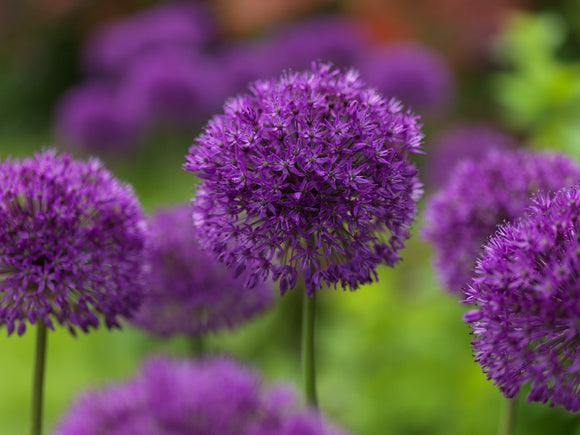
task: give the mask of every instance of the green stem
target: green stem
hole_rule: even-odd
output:
[[[190,339],[192,356],[196,358],[201,357],[204,353],[205,349],[205,345],[204,341],[203,336],[199,335],[197,336],[192,336]]]
[[[42,419],[43,397],[44,376],[46,356],[46,349],[47,329],[44,321],[40,320],[37,323],[37,332],[34,367],[33,378],[32,407],[31,423],[32,421],[31,434],[34,435],[41,435],[42,431]]]
[[[502,408],[499,428],[498,429],[498,435],[512,435],[515,425],[517,402],[518,396],[510,399],[504,398],[504,402]]]
[[[302,360],[304,384],[307,403],[314,408],[318,407],[316,392],[315,369],[314,342],[315,312],[315,294],[310,296],[304,291],[303,302],[302,337]]]

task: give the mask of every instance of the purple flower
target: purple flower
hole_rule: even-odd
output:
[[[228,74],[227,80],[232,86],[231,94],[246,90],[249,83],[256,80],[279,75],[280,71],[290,68],[297,70],[308,68],[313,60],[322,59],[344,67],[354,64],[360,50],[364,49],[365,38],[364,31],[357,23],[344,17],[336,16],[325,16],[289,23],[261,40],[244,41],[224,47],[219,54],[220,60]]]
[[[257,81],[251,87],[251,93],[227,100],[223,113],[213,117],[190,149],[185,168],[203,179],[193,203],[194,222],[201,245],[221,261],[239,271],[248,269],[250,274],[246,284],[251,287],[271,275],[280,281],[281,293],[294,286],[299,275],[304,276],[307,292],[311,294],[325,283],[356,289],[359,284],[372,281],[377,266],[382,263],[392,266],[400,259],[398,252],[403,246],[416,212],[416,203],[422,191],[415,166],[409,161],[409,153],[420,153],[422,139],[418,117],[403,109],[398,101],[384,99],[372,89],[366,88],[354,70],[342,72],[328,64],[316,63],[312,70],[300,73],[287,72],[278,80]]]
[[[105,433],[109,435],[133,434],[148,435],[209,434],[232,435],[236,434],[259,435],[317,435],[321,433],[338,435],[346,433],[329,425],[315,411],[299,409],[295,395],[288,387],[280,386],[265,391],[258,374],[230,359],[219,357],[197,361],[191,360],[172,360],[162,357],[148,359],[136,377],[122,384],[86,392],[78,398],[56,429],[55,435],[95,435]]]
[[[577,282],[580,271],[580,189],[576,186],[551,194],[538,194],[522,219],[501,226],[486,244],[476,267],[475,276],[466,290],[466,302],[476,305],[480,315],[475,315],[472,309],[465,320],[470,323],[474,335],[472,341],[476,359],[487,374],[507,397],[515,397],[522,385],[530,383],[531,388],[527,396],[528,401],[548,402],[574,412],[580,411],[580,287]]]
[[[17,326],[18,335],[24,334],[27,321],[33,324],[40,319],[53,329],[52,319],[65,326],[74,334],[77,327],[85,332],[100,325],[97,314],[101,313],[108,328],[119,327],[117,316],[130,316],[141,300],[144,259],[145,227],[141,208],[131,188],[119,182],[95,158],[85,162],[72,160],[67,154],[58,155],[53,151],[46,151],[22,160],[10,160],[0,163],[0,266],[2,276],[0,283],[0,324],[5,324],[9,336]]]
[[[188,2],[176,2],[158,6],[100,28],[89,41],[85,49],[85,62],[90,71],[116,76],[122,73],[135,60],[151,52],[157,53],[178,48],[186,51],[199,52],[213,38],[215,31],[208,12],[201,5]]]
[[[432,113],[439,112],[448,106],[454,91],[454,81],[451,71],[441,56],[425,47],[418,45],[401,43],[375,49],[363,51],[357,64],[360,65],[361,76],[372,86],[376,87],[381,93],[395,97],[418,110]]]
[[[431,188],[442,186],[457,163],[468,158],[475,160],[483,158],[493,149],[506,149],[515,148],[516,144],[514,139],[496,128],[483,124],[475,123],[471,124],[463,124],[454,126],[444,131],[435,138],[430,148],[431,154],[426,171],[426,185]]]
[[[143,119],[176,125],[184,124],[190,127],[191,123],[205,116],[217,107],[226,96],[222,89],[222,84],[225,80],[223,72],[217,65],[202,57],[178,50],[146,55],[134,61],[127,71],[121,85],[120,92],[120,98],[130,104]]]
[[[96,83],[75,88],[68,92],[60,101],[56,110],[55,123],[56,134],[63,143],[89,151],[102,153],[123,151],[127,150],[135,139],[141,126],[141,118],[137,112],[124,105],[111,88],[103,84]]]
[[[273,301],[271,286],[264,283],[253,289],[244,288],[242,279],[234,279],[224,266],[216,263],[200,250],[194,240],[190,206],[186,205],[159,210],[149,221],[151,235],[149,289],[141,307],[133,319],[135,323],[154,334],[167,337],[175,334],[198,335],[233,326],[246,320],[269,307]]]
[[[275,52],[271,53],[278,59],[281,68],[288,68],[299,69],[308,68],[312,60],[321,60],[330,61],[339,66],[344,67],[352,65],[355,61],[359,52],[364,49],[366,36],[363,28],[354,21],[337,15],[331,15],[290,23],[276,32],[271,39],[271,46]]]
[[[449,292],[458,294],[469,280],[482,245],[486,240],[504,220],[512,220],[522,215],[533,193],[540,189],[547,191],[553,191],[580,181],[580,166],[565,156],[551,153],[535,153],[528,151],[505,151],[493,150],[488,154],[478,160],[465,160],[456,166],[447,183],[439,192],[427,200],[423,236],[432,243],[435,251],[435,263],[441,283]]]

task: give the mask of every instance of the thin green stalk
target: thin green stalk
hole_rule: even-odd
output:
[[[38,320],[36,327],[37,331],[33,380],[31,419],[32,424],[31,429],[31,435],[41,435],[42,431],[43,390],[44,384],[44,378],[46,355],[46,349],[47,329],[45,324],[42,320]]]
[[[305,396],[308,404],[314,408],[318,407],[316,392],[315,369],[314,340],[315,318],[315,301],[316,303],[315,293],[311,297],[304,291],[303,302],[302,335],[302,357],[303,375],[305,391]]]
[[[198,335],[196,336],[192,336],[190,339],[192,356],[196,358],[200,357],[204,354],[205,350],[205,343],[203,337],[204,336]]]
[[[498,430],[498,435],[512,435],[515,425],[516,416],[517,400],[517,396],[511,399],[503,398],[504,402],[502,407],[501,414],[500,422]]]

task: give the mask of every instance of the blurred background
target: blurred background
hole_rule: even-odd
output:
[[[318,58],[357,68],[364,80],[388,96],[396,96],[423,117],[426,155],[417,158],[428,197],[445,181],[445,176],[460,158],[479,155],[492,147],[528,147],[558,150],[580,159],[580,6],[576,0],[490,0],[470,3],[462,0],[294,0],[228,0],[176,2],[145,0],[0,0],[0,157],[27,155],[44,147],[55,147],[81,157],[97,154],[117,176],[133,184],[146,210],[190,200],[195,178],[181,169],[185,153],[211,114],[219,110],[226,97],[244,91],[251,80],[279,75],[286,68],[302,69]],[[353,292],[326,290],[320,293],[317,330],[317,360],[320,407],[332,420],[356,434],[495,434],[502,397],[472,360],[468,328],[460,318],[466,308],[439,287],[431,262],[431,249],[417,234],[421,224],[422,203],[418,220],[399,267],[379,270],[380,281]],[[99,330],[73,339],[64,329],[49,334],[45,428],[51,429],[79,390],[131,375],[145,356],[159,351],[187,355],[191,345],[187,338],[155,339],[129,325],[121,331]],[[297,290],[279,298],[274,308],[237,329],[207,336],[208,350],[230,354],[261,369],[268,381],[289,381],[300,387],[299,337],[301,292]],[[0,433],[18,434],[27,432],[34,333],[21,337],[0,335]],[[580,434],[580,418],[565,411],[519,400],[517,434]]]

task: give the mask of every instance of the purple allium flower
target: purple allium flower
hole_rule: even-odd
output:
[[[217,108],[226,96],[222,89],[224,80],[223,72],[217,65],[202,57],[196,59],[194,55],[177,50],[169,51],[147,55],[133,62],[125,75],[120,92],[120,97],[125,101],[131,102],[142,118],[151,121],[160,121],[174,125],[183,124],[190,126],[192,122],[201,118]]]
[[[328,64],[316,63],[312,70],[300,73],[285,72],[279,80],[256,81],[251,87],[251,93],[227,100],[223,113],[213,117],[190,149],[185,169],[197,173],[203,179],[193,203],[194,221],[201,244],[223,262],[239,271],[249,269],[248,287],[271,276],[280,280],[281,293],[294,286],[299,275],[304,275],[307,293],[311,294],[325,283],[356,289],[359,285],[376,279],[376,267],[382,263],[392,266],[400,259],[398,252],[403,246],[416,212],[416,203],[422,192],[416,169],[409,159],[409,153],[419,153],[423,142],[418,117],[403,109],[399,101],[384,99],[372,89],[366,88],[354,70],[342,72]]]
[[[580,182],[580,166],[563,155],[544,152],[492,150],[489,154],[478,160],[465,160],[456,166],[447,183],[439,192],[427,200],[423,236],[433,244],[435,252],[435,263],[442,285],[452,293],[458,294],[469,280],[482,245],[486,240],[504,220],[512,220],[522,215],[531,197],[537,190],[551,191]]]
[[[232,435],[236,434],[259,435],[297,435],[342,434],[346,433],[331,426],[312,410],[300,410],[294,394],[288,387],[280,386],[265,390],[258,374],[232,360],[222,357],[200,360],[172,360],[162,357],[148,359],[136,377],[122,384],[86,392],[78,398],[56,429],[55,435],[95,435],[105,433],[109,435],[133,434],[148,435],[209,434]]]
[[[85,332],[99,325],[98,313],[102,314],[107,327],[119,327],[117,316],[130,316],[141,301],[143,267],[145,256],[144,247],[146,236],[142,210],[131,188],[117,180],[95,158],[85,162],[72,160],[67,154],[58,155],[53,151],[44,151],[24,160],[8,160],[0,163],[0,266],[2,277],[0,284],[0,325],[5,323],[9,336],[17,326],[18,335],[24,334],[27,320],[32,324],[41,319],[52,329],[52,319],[65,326],[74,334],[77,327]]]
[[[131,107],[127,107],[118,97],[115,91],[103,84],[97,83],[78,87],[71,90],[61,99],[56,110],[55,123],[56,134],[63,143],[83,149],[90,152],[117,152],[127,150],[135,139],[142,124],[142,119],[139,113]]]
[[[172,50],[178,48],[192,52],[199,51],[214,37],[215,29],[209,14],[202,5],[183,1],[158,6],[113,23],[98,30],[89,41],[85,49],[85,62],[90,71],[109,74],[113,76],[119,75],[136,59],[151,52],[162,52],[168,49]]]
[[[399,43],[362,52],[358,63],[362,77],[372,86],[376,87],[381,93],[398,98],[405,104],[413,107],[417,110],[432,112],[439,112],[447,107],[454,92],[454,81],[451,71],[442,57],[435,52],[423,46],[405,43]]]
[[[483,158],[491,149],[508,149],[517,147],[514,139],[505,133],[493,127],[483,124],[473,123],[456,125],[442,132],[432,141],[430,149],[430,158],[427,163],[425,179],[427,188],[440,187],[445,183],[456,164],[462,160],[469,158],[476,160]]]
[[[297,70],[308,68],[313,60],[322,59],[344,67],[354,64],[360,50],[364,48],[365,39],[364,30],[353,21],[341,16],[326,16],[290,23],[286,25],[264,38],[258,40],[244,41],[224,47],[219,54],[220,60],[228,74],[227,81],[232,84],[232,94],[245,90],[250,82],[269,77],[278,76],[280,71],[290,68]]]
[[[161,209],[150,218],[149,227],[151,232],[149,289],[145,298],[133,321],[145,329],[157,335],[168,336],[175,334],[197,335],[233,326],[246,320],[270,306],[273,301],[271,286],[263,283],[252,289],[245,289],[243,279],[235,279],[223,265],[215,263],[205,252],[201,251],[194,241],[194,232],[191,221],[191,210],[189,204],[165,209]]]
[[[466,302],[475,304],[477,309],[466,313],[465,321],[470,323],[474,336],[472,340],[476,361],[507,397],[515,397],[523,384],[531,383],[531,388],[527,397],[528,401],[548,402],[574,412],[580,411],[580,288],[578,278],[580,271],[580,188],[577,186],[563,189],[550,195],[541,193],[534,198],[524,217],[519,220],[501,226],[485,246],[476,266],[475,276],[466,290]]]

